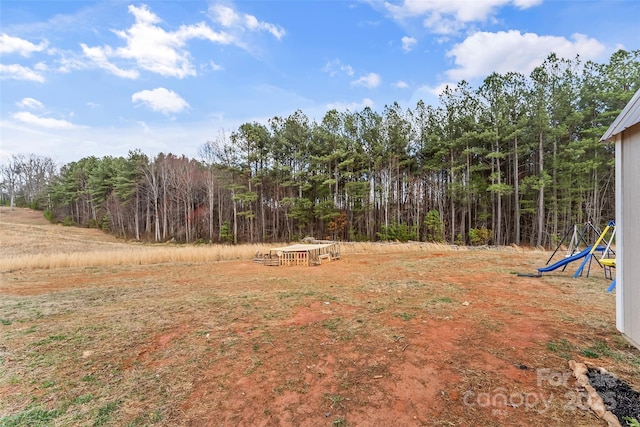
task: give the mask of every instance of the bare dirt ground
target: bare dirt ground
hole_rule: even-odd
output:
[[[571,376],[567,361],[574,359],[598,364],[636,388],[640,385],[640,353],[615,331],[615,296],[605,292],[609,282],[595,266],[589,278],[571,279],[575,266],[536,278],[515,276],[515,272],[535,272],[551,254],[514,248],[459,251],[428,251],[419,249],[409,253],[347,254],[341,260],[314,267],[267,267],[246,261],[88,267],[0,272],[0,426],[22,425],[303,426],[606,426],[586,407],[586,395]],[[80,252],[127,244],[95,231],[49,225],[38,212],[0,210],[0,258],[59,250]],[[23,246],[14,241],[23,232]]]

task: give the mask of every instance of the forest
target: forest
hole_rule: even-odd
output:
[[[300,240],[305,237],[346,241],[428,241],[454,244],[554,246],[574,223],[602,224],[615,217],[614,148],[599,139],[640,86],[640,50],[619,50],[605,63],[562,58],[552,53],[528,76],[515,72],[490,74],[477,88],[464,81],[443,91],[435,107],[421,101],[410,109],[393,102],[379,113],[368,107],[355,112],[330,110],[318,122],[299,110],[286,117],[274,117],[266,123],[243,123],[238,129],[213,136],[201,145],[197,159],[171,153],[159,153],[152,158],[133,148],[126,157],[88,157],[59,166],[49,158],[31,154],[13,155],[0,164],[0,203],[41,209],[51,222],[101,229],[125,238],[153,242],[217,243],[280,242]]]

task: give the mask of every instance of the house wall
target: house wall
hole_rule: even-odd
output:
[[[640,228],[638,218],[640,211],[640,124],[637,124],[619,134],[616,144],[616,157],[617,163],[616,178],[616,203],[618,236],[617,255],[618,260],[617,285],[622,285],[617,290],[617,317],[616,322],[619,330],[640,349],[640,261]]]

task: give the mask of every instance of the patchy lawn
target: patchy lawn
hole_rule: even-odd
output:
[[[347,254],[342,260],[315,267],[267,267],[244,261],[142,265],[124,265],[2,272],[0,276],[0,426],[36,425],[279,426],[449,425],[490,426],[607,425],[586,408],[586,394],[577,386],[567,362],[573,359],[597,364],[637,388],[640,384],[640,352],[628,345],[615,329],[615,296],[605,292],[609,282],[595,267],[590,278],[571,279],[575,266],[537,278],[515,276],[516,272],[535,272],[551,254],[520,249],[439,251],[416,248],[414,252]],[[10,249],[0,249],[0,257],[33,252],[34,240],[42,252],[61,244],[67,229],[73,236],[73,246],[65,239],[65,250],[81,252],[95,243],[96,230],[69,229],[46,224],[42,219],[3,213],[0,220],[5,236],[25,233],[23,249],[13,237]],[[54,230],[45,237],[33,238],[41,230]]]

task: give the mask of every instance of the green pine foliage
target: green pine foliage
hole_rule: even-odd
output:
[[[490,243],[492,234],[490,229],[489,231],[485,226],[480,228],[473,228],[469,230],[469,238],[471,245],[475,246],[486,245]]]
[[[381,231],[377,233],[380,240],[383,241],[392,241],[407,242],[410,240],[417,240],[417,233],[415,229],[410,227],[406,224],[401,224],[393,222],[388,225],[390,226],[381,225]]]
[[[476,88],[464,81],[444,89],[436,106],[419,101],[412,109],[392,103],[378,112],[367,106],[360,111],[328,111],[318,123],[299,110],[287,117],[274,117],[266,123],[245,123],[228,135],[222,133],[201,147],[198,160],[162,152],[151,158],[136,150],[123,157],[87,157],[58,168],[48,157],[16,155],[0,166],[0,204],[41,207],[50,221],[64,218],[63,224],[96,227],[119,236],[138,240],[224,243],[292,241],[301,236],[364,241],[429,241],[456,244],[519,244],[551,246],[569,225],[580,223],[604,224],[614,217],[614,148],[600,142],[600,137],[640,86],[640,51],[617,51],[607,63],[583,62],[578,58],[566,59],[552,53],[528,76],[516,72],[492,73]]]
[[[441,219],[439,211],[435,209],[432,209],[426,214],[425,221],[426,230],[425,241],[439,243],[444,241],[444,224]]]

